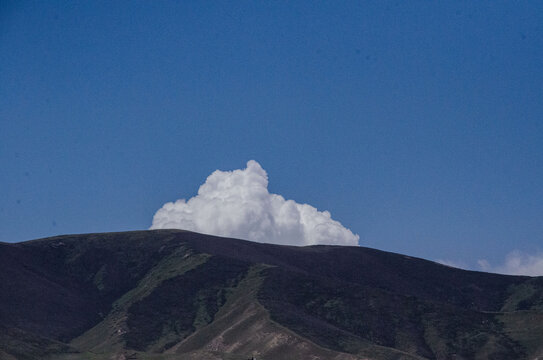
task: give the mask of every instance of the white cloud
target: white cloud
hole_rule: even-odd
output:
[[[478,261],[479,268],[484,271],[512,275],[543,276],[543,253],[530,254],[526,254],[516,250],[511,252],[506,256],[504,264],[497,266],[492,266],[485,258]]]
[[[198,195],[188,200],[182,199],[164,204],[154,215],[151,229],[177,228],[221,236],[240,238],[254,241],[281,244],[298,245],[328,244],[345,245],[358,245],[359,236],[354,234],[340,223],[332,219],[328,211],[319,211],[314,207],[307,204],[299,204],[292,200],[285,200],[281,195],[268,193],[268,179],[266,171],[256,161],[252,160],[247,163],[247,168],[230,171],[215,170],[198,189]]]

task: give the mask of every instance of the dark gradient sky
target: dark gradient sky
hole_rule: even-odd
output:
[[[148,229],[155,211],[165,202],[192,196],[214,169],[230,170],[244,167],[247,160],[256,159],[269,173],[270,191],[326,211],[360,236],[362,245],[433,259],[449,259],[470,264],[483,257],[497,264],[513,248],[532,253],[543,248],[543,1],[436,2],[406,1],[303,2],[105,1],[1,1],[0,16],[0,241],[18,241],[57,234]]]

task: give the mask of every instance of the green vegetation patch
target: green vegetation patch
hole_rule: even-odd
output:
[[[543,277],[535,277],[537,278],[532,278],[520,284],[512,285],[508,288],[509,296],[506,301],[501,310],[503,312],[508,312],[522,310],[536,310],[543,311]]]
[[[181,275],[203,264],[208,260],[210,256],[206,254],[198,254],[192,255],[191,250],[181,246],[163,259],[145,275],[135,288],[129,291],[119,299],[113,303],[113,309],[124,309],[132,305],[134,302],[139,301],[147,296],[158,286],[163,282],[167,280]]]
[[[85,333],[72,341],[73,346],[84,351],[91,351],[99,353],[106,353],[112,351],[116,351],[124,347],[124,335],[128,330],[128,326],[126,325],[127,311],[132,304],[140,301],[153,292],[154,289],[167,280],[181,275],[205,263],[210,256],[206,254],[193,254],[191,250],[181,246],[174,250],[160,261],[140,280],[136,287],[126,293],[113,303],[111,311],[105,319]]]
[[[104,274],[106,273],[107,269],[107,265],[104,264],[94,276],[93,279],[93,283],[96,287],[97,289],[101,291],[104,290],[105,287],[104,282]]]
[[[128,309],[127,325],[129,329],[124,336],[128,348],[140,351],[162,352],[188,336],[199,328],[211,322],[219,309],[226,301],[228,295],[246,273],[249,267],[249,263],[214,256],[209,258],[205,263],[182,274],[165,280],[146,296],[135,302]]]

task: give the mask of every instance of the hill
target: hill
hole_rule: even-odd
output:
[[[148,231],[60,236],[14,244],[0,243],[0,359],[247,359],[254,356],[258,359],[399,359],[537,359],[543,356],[543,277],[508,276],[456,269],[422,259],[360,247],[321,246],[299,247],[274,245],[217,237],[179,230]]]

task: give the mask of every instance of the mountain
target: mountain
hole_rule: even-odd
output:
[[[295,247],[256,243],[177,230],[146,231],[62,236],[19,243],[0,243],[0,359],[105,359],[250,359],[328,359],[345,360],[368,359],[543,359],[543,277],[508,276],[456,269],[422,259],[360,247],[324,246]]]

